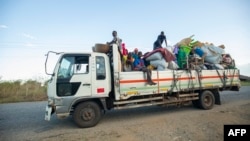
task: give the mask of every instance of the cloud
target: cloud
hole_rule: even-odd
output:
[[[250,67],[250,63],[246,63],[248,64],[238,65],[236,63],[236,67],[240,69],[240,74],[248,76],[250,76],[250,71],[249,73]]]
[[[28,42],[29,43],[25,43],[24,46],[31,47],[35,47],[35,44]]]
[[[9,27],[6,25],[0,25],[0,29],[5,29]]]
[[[26,38],[34,40],[32,39],[37,39],[35,37],[29,34],[25,33],[23,33],[22,36]]]

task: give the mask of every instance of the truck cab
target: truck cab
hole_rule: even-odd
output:
[[[107,55],[103,53],[92,52],[90,53],[63,53],[58,60],[51,78],[48,82],[48,87],[47,91],[48,99],[48,105],[46,108],[46,113],[45,120],[50,120],[50,115],[55,111],[58,117],[67,117],[71,113],[72,109],[78,104],[84,101],[89,99],[94,100],[97,98],[99,104],[103,106],[101,99],[105,97],[108,97],[111,90],[111,84],[110,63]]]

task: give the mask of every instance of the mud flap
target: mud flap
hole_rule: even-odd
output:
[[[215,104],[220,105],[221,105],[221,101],[219,92],[217,90],[215,93],[214,91],[215,103]]]

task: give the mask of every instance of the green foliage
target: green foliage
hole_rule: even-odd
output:
[[[250,86],[250,81],[241,81],[241,85],[244,86]]]
[[[45,100],[47,99],[46,90],[47,86],[45,84],[43,87],[41,83],[34,80],[29,80],[25,82],[23,82],[20,80],[16,80],[14,81],[6,81],[0,82],[0,103],[20,102],[35,101],[40,101]]]

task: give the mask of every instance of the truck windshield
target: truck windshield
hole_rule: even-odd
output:
[[[85,74],[89,73],[89,56],[87,55],[78,55],[76,56],[66,56],[62,58],[58,72],[58,78],[69,78],[74,74]]]
[[[73,69],[74,59],[75,61],[74,57],[64,57],[61,62],[58,72],[58,78],[68,78],[72,76],[73,74]]]

